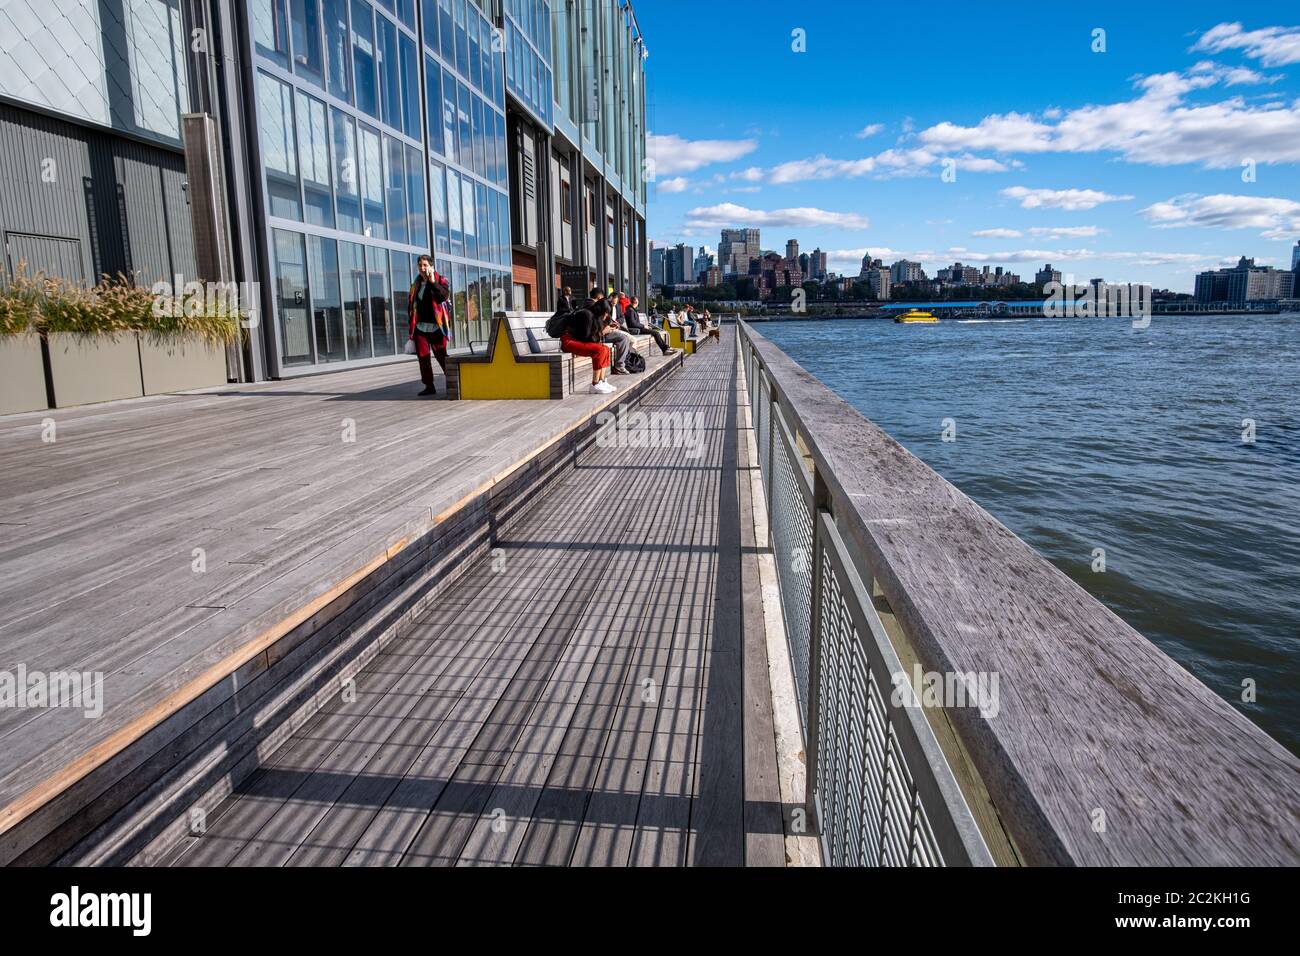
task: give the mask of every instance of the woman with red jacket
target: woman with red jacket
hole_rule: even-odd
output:
[[[435,271],[431,257],[422,254],[417,261],[419,275],[409,290],[410,337],[415,345],[424,389],[419,396],[434,396],[436,392],[431,357],[436,358],[445,375],[447,348],[453,332],[448,302],[450,295],[449,282]]]

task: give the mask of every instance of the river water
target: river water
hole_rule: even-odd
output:
[[[1129,320],[977,320],[906,326],[879,320],[771,322],[756,327],[831,388],[1037,549],[1045,557],[1294,752],[1300,753],[1300,314],[1277,316],[1154,317],[1146,330],[1134,330]],[[1254,681],[1256,702],[1243,703],[1243,681]],[[944,419],[955,423],[956,441],[943,442]],[[1104,549],[1105,572],[1093,571],[1097,548]],[[1247,418],[1254,423],[1254,442],[1243,441]]]

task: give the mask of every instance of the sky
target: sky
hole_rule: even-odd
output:
[[[880,7],[842,0],[807,0],[798,4],[751,0],[633,0],[646,42],[649,175],[648,234],[658,244],[718,245],[720,227],[758,226],[764,248],[784,251],[786,239],[830,253],[830,270],[856,275],[865,251],[887,262],[917,258],[930,273],[953,262],[1009,267],[1028,280],[1047,261],[1079,282],[1096,277],[1191,292],[1195,273],[1253,256],[1260,264],[1287,267],[1300,232],[1300,7],[1293,3],[934,3]]]

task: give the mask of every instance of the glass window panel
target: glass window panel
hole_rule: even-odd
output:
[[[391,13],[395,12],[394,0],[375,0],[376,4],[385,10]]]
[[[355,124],[350,116],[335,108],[331,110],[333,125],[334,181],[338,228],[360,234],[362,229],[358,168],[357,161]]]
[[[457,72],[464,76],[468,76],[468,39],[466,31],[467,12],[466,7],[466,0],[454,0],[455,18],[456,55],[455,62]]]
[[[384,185],[382,147],[379,133],[363,125],[359,125],[360,135],[361,190],[365,223],[365,235],[380,239],[388,238],[384,205]]]
[[[343,309],[341,303],[337,246],[336,240],[308,235],[308,265],[317,356],[317,362],[339,361],[345,358]]]
[[[399,62],[398,58],[397,29],[394,23],[381,15],[376,20],[378,40],[377,45],[378,59],[377,63],[379,76],[382,117],[385,123],[396,129],[402,129],[402,119]]]
[[[327,81],[327,88],[332,95],[351,104],[351,86],[349,56],[349,40],[347,10],[347,0],[324,0],[323,13],[325,36],[325,54]]]
[[[369,328],[365,253],[362,244],[344,241],[340,243],[340,259],[347,358],[354,359],[370,357],[372,353],[369,341]]]
[[[471,94],[471,119],[473,134],[474,158],[474,170],[481,175],[486,175],[485,139],[484,126],[483,103],[477,94]]]
[[[461,344],[470,344],[474,337],[472,327],[468,321],[466,289],[466,266],[461,263],[452,263],[453,272],[452,280],[454,311],[455,316],[459,319],[458,329],[463,329]]]
[[[441,70],[433,56],[425,55],[425,74],[426,92],[425,99],[429,144],[430,149],[439,153],[444,153],[442,113]]]
[[[394,138],[385,135],[384,170],[384,178],[388,211],[389,239],[406,244],[409,240],[407,224],[406,184],[404,150],[402,143]]]
[[[277,316],[280,324],[282,361],[285,365],[311,364],[312,360],[311,332],[308,320],[308,291],[303,234],[274,228],[273,239],[275,260]]]
[[[323,102],[299,92],[297,118],[299,161],[304,191],[306,221],[316,225],[334,227],[333,200],[330,183],[331,173],[326,106]]]
[[[462,229],[464,234],[465,248],[465,257],[470,258],[479,258],[475,206],[475,195],[473,181],[463,177],[461,186],[462,204],[463,208],[462,219]]]
[[[458,160],[462,166],[473,168],[473,146],[470,121],[470,95],[466,86],[462,83],[457,83],[458,156]]]
[[[453,255],[464,255],[464,234],[462,230],[462,207],[460,183],[460,176],[455,170],[448,168],[446,172],[447,176],[447,198],[450,238],[450,250]]]
[[[459,162],[460,154],[458,140],[458,128],[456,120],[456,84],[450,73],[446,73],[443,77],[443,136],[445,148],[444,155],[453,162]]]
[[[430,248],[425,212],[425,164],[422,159],[422,151],[416,148],[407,146],[406,151],[407,195],[409,212],[408,229],[408,240],[411,244],[426,249]]]
[[[407,135],[416,140],[422,139],[420,110],[419,75],[419,60],[415,41],[404,34],[400,36],[401,64],[401,71],[403,87],[403,128]]]
[[[415,4],[414,0],[397,0],[397,12],[399,17],[405,26],[414,31],[416,27],[416,23]]]
[[[494,259],[494,251],[491,241],[491,236],[487,227],[487,187],[481,183],[474,183],[475,200],[476,230],[480,240],[480,251],[479,258],[487,260]]]
[[[455,61],[452,0],[439,0],[439,48],[443,62],[453,66]]]
[[[366,252],[370,312],[371,334],[375,357],[391,355],[395,352],[392,316],[390,302],[388,274],[389,270],[386,251],[378,247],[368,246]]]
[[[490,98],[492,97],[492,83],[491,79],[492,61],[492,27],[486,18],[480,17],[480,41],[479,45],[480,53],[480,60],[478,68],[480,89]]]
[[[477,12],[471,4],[467,9],[467,32],[469,48],[469,54],[466,77],[474,87],[481,87],[481,64],[479,21],[479,17]]]
[[[377,119],[379,115],[373,23],[373,12],[369,4],[358,0],[352,0],[352,10],[353,64],[357,107]]]
[[[390,251],[392,285],[392,311],[394,318],[394,326],[397,340],[404,344],[410,334],[409,291],[414,275],[411,271],[411,260],[409,254],[395,251]]]
[[[481,308],[479,272],[477,268],[471,266],[466,268],[466,287],[467,317],[472,339],[477,342],[487,342],[486,326]]]
[[[422,19],[423,41],[428,48],[436,52],[439,48],[438,37],[438,7],[437,0],[422,0]]]
[[[291,0],[291,31],[294,65],[294,72],[318,86],[323,85],[323,57],[321,39],[320,0]]]
[[[286,0],[254,0],[252,7],[252,30],[255,43],[256,52],[286,69],[288,68],[288,26],[286,10]]]
[[[447,216],[447,200],[444,168],[439,164],[431,161],[430,166],[430,212],[434,229],[435,247],[438,252],[445,253],[449,251],[450,240]]]
[[[298,220],[302,218],[293,117],[292,93],[289,86],[263,73],[258,73],[258,111],[260,130],[260,141],[271,215],[284,218]]]
[[[435,267],[436,271],[447,280],[449,286],[454,291],[455,286],[452,263],[447,259],[438,257]],[[447,303],[447,308],[452,317],[454,334],[452,339],[457,339],[463,344],[466,340],[461,327],[458,323],[460,318],[455,310],[454,295]]]

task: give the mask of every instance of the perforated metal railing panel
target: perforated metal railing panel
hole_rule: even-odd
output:
[[[744,331],[740,340],[769,515],[769,528],[804,733],[812,766],[813,797],[826,863],[842,866],[992,864],[989,853],[925,716],[905,698],[896,700],[895,687],[908,681],[872,601],[870,584],[864,581],[836,525],[831,510],[816,510],[812,482],[774,384]]]

